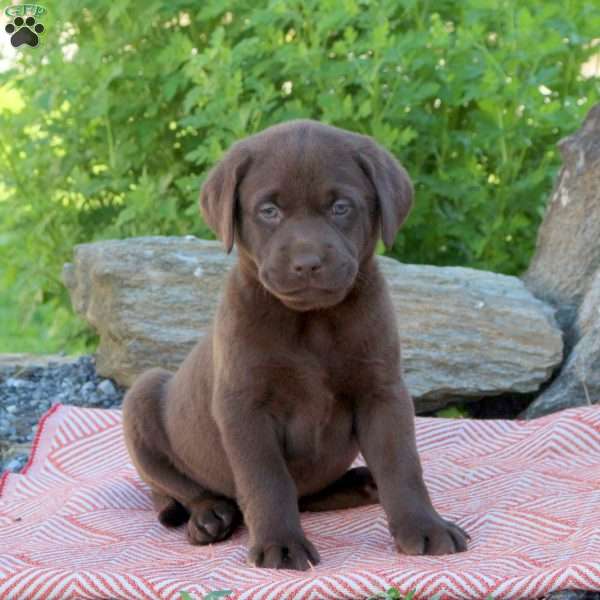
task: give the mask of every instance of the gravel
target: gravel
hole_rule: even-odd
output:
[[[95,369],[94,356],[82,356],[67,363],[49,362],[47,366],[24,366],[4,367],[0,374],[0,471],[7,470],[16,472],[22,469],[28,459],[29,447],[33,440],[40,417],[49,409],[57,403],[98,408],[114,408],[120,406],[125,391],[112,381],[98,376]]]

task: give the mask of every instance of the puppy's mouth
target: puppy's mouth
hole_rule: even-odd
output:
[[[289,308],[299,311],[306,311],[327,308],[335,305],[341,302],[347,294],[348,289],[329,289],[310,285],[303,288],[284,292],[274,290],[270,290],[279,300]]]
[[[298,311],[308,311],[332,307],[343,301],[354,285],[357,269],[353,263],[348,262],[326,276],[322,274],[318,277],[307,277],[301,280],[291,281],[287,278],[280,280],[267,268],[259,270],[259,278],[264,288],[281,301],[288,308]]]
[[[295,288],[282,290],[273,284],[261,278],[264,287],[287,307],[297,311],[306,311],[327,308],[334,306],[342,301],[347,294],[351,286],[347,287],[328,288],[310,284]]]

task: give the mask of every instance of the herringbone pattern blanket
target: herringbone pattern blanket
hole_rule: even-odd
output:
[[[256,569],[245,565],[247,533],[243,527],[229,541],[208,547],[189,546],[181,529],[167,530],[158,523],[152,510],[148,490],[131,466],[122,439],[120,412],[60,406],[42,418],[31,461],[24,473],[5,475],[0,484],[0,599],[179,599],[181,590],[198,599],[215,590],[232,589],[231,599],[363,599],[394,586],[404,593],[414,590],[417,598],[532,598],[562,588],[600,589],[600,407],[579,408],[530,422],[457,420],[417,418],[418,441],[428,485],[437,509],[469,531],[473,538],[468,553],[441,557],[409,557],[396,554],[380,506],[302,516],[303,527],[321,554],[322,564],[305,573]]]

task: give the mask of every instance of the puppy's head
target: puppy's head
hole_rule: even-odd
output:
[[[380,233],[386,246],[390,247],[412,204],[412,186],[405,170],[390,154],[370,138],[309,120],[299,120],[278,125],[236,143],[208,176],[201,193],[201,209],[206,223],[214,230],[229,253],[235,240],[241,253],[252,261],[263,286],[290,308],[301,311],[330,307],[342,301],[353,286],[361,263],[373,253]]]

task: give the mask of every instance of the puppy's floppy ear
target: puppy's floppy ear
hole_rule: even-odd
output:
[[[392,247],[397,233],[405,220],[412,206],[413,198],[413,187],[410,179],[406,171],[393,155],[370,138],[363,137],[363,142],[359,148],[358,162],[365,173],[370,180],[376,192],[379,209],[382,239],[387,249]]]
[[[230,253],[233,247],[235,231],[235,218],[238,187],[250,164],[250,155],[245,149],[239,146],[234,146],[210,172],[202,188],[200,196],[200,207],[204,220],[222,242],[227,252]]]

